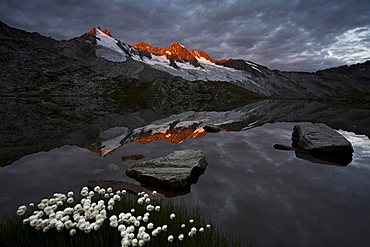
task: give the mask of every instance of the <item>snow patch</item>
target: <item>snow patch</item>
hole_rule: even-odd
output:
[[[97,54],[97,56],[102,57],[110,61],[119,62],[128,60],[127,59],[127,54],[118,46],[118,42],[117,40],[102,32],[100,29],[96,28],[96,32],[95,37],[96,35],[97,46],[98,46],[96,50]]]
[[[254,66],[251,66],[253,69],[259,71],[261,73],[262,73],[261,70]]]
[[[246,61],[244,62],[247,64],[253,66],[258,66],[256,64]]]

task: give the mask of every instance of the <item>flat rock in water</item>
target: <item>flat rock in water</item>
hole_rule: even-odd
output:
[[[296,150],[298,152],[306,152],[315,157],[335,163],[342,165],[346,165],[350,163],[352,159],[353,148],[350,142],[344,137],[333,129],[322,123],[301,123],[294,126],[292,137],[292,145]]]
[[[167,156],[145,161],[135,165],[126,171],[126,174],[131,177],[144,184],[163,187],[163,186],[175,189],[182,189],[197,181],[199,177],[204,171],[207,165],[205,157],[200,150],[194,150],[188,149],[173,152]]]

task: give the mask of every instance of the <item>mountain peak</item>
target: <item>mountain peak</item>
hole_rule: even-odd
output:
[[[103,29],[98,26],[99,27],[94,27],[92,28],[87,32],[84,34],[90,36],[95,35],[97,34],[97,30],[98,30],[106,35],[107,35],[113,38],[111,34],[108,29],[105,28]]]
[[[141,51],[143,51],[151,53],[158,56],[166,56],[166,58],[174,61],[181,62],[192,62],[196,64],[197,64],[198,60],[198,59],[203,60],[207,60],[214,63],[217,61],[204,51],[189,50],[182,44],[178,42],[174,43],[169,46],[165,48],[161,48],[152,46],[150,44],[143,42],[139,42],[141,43],[134,44],[133,47]]]
[[[186,49],[186,47],[180,43],[176,42],[177,43],[174,43],[169,47],[180,48]]]

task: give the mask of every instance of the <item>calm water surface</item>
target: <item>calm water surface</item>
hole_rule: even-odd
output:
[[[138,183],[125,175],[126,166],[121,160],[122,155],[142,154],[148,157],[159,157],[174,151],[189,148],[197,148],[204,152],[209,165],[197,183],[191,186],[191,193],[176,198],[187,201],[189,205],[199,206],[205,215],[217,218],[218,223],[226,230],[240,235],[246,244],[254,238],[263,246],[370,246],[370,141],[368,137],[344,131],[339,131],[352,142],[355,150],[352,163],[344,167],[319,164],[297,158],[294,152],[275,150],[272,146],[276,143],[290,145],[291,134],[294,123],[275,123],[236,132],[223,132],[207,135],[201,138],[187,140],[177,145],[164,141],[157,141],[144,145],[133,142],[120,147],[111,155],[102,157],[86,149],[75,146],[63,146],[49,151],[32,154],[15,161],[12,165],[0,168],[0,214],[5,215],[12,213],[19,204],[38,201],[42,198],[58,191],[78,190],[90,180],[105,179],[126,181]]]

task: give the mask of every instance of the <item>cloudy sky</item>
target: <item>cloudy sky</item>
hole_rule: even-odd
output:
[[[250,0],[205,1],[187,0],[155,0],[151,1],[141,0],[65,0],[61,1],[41,0],[1,0],[0,5],[0,19],[9,25],[29,31],[36,31],[44,35],[59,39],[68,39],[80,35],[95,25],[108,28],[112,35],[124,42],[132,44],[143,41],[159,47],[165,47],[174,42],[180,42],[190,49],[204,50],[217,59],[224,58],[242,58],[262,64],[274,69],[288,70],[311,71],[346,64],[351,64],[370,60],[370,2],[366,0],[290,0],[286,1],[280,0],[262,1]]]

